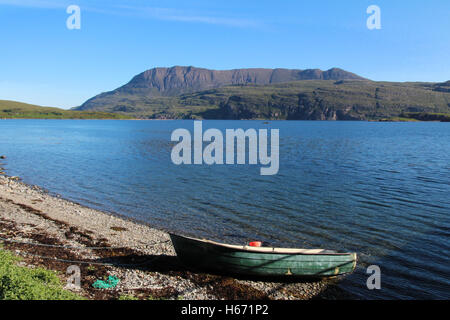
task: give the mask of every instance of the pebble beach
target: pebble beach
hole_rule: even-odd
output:
[[[240,299],[255,300],[279,299],[285,300],[334,299],[349,299],[353,296],[338,287],[339,278],[316,281],[303,280],[299,282],[272,282],[236,278],[192,271],[183,266],[177,258],[168,234],[143,223],[133,221],[119,216],[89,208],[67,200],[40,188],[22,183],[19,178],[2,175],[0,179],[0,236],[3,247],[22,257],[21,264],[32,268],[38,266],[57,271],[63,281],[67,281],[67,268],[73,264],[81,269],[81,287],[77,292],[88,299],[103,300],[119,299],[124,296],[142,299],[232,300]],[[106,289],[96,289],[91,286],[97,279],[105,279],[112,275],[120,280],[116,288]]]

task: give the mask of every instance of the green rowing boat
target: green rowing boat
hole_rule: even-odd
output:
[[[356,253],[340,253],[335,251],[320,249],[301,249],[258,247],[223,244],[208,240],[204,240],[170,234],[171,239],[177,255],[183,264],[191,268],[222,273],[251,276],[278,277],[330,277],[350,273],[355,269],[357,258]]]

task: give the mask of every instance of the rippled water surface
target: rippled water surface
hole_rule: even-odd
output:
[[[170,135],[175,128],[193,129],[193,121],[102,121],[52,120],[0,120],[0,154],[7,155],[4,165],[8,174],[21,176],[25,182],[38,185],[67,198],[92,207],[129,216],[163,229],[235,243],[258,239],[272,245],[294,247],[320,247],[358,252],[359,258],[358,270],[340,284],[362,298],[450,298],[450,123],[398,123],[274,121],[269,123],[258,121],[203,121],[203,128],[234,128],[276,128],[280,130],[280,170],[276,176],[260,176],[260,166],[175,166],[170,159],[171,148]],[[372,264],[380,265],[382,273],[382,289],[370,291],[366,287],[366,267]]]

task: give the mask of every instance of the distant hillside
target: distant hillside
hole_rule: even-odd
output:
[[[436,91],[446,92],[450,92],[450,80],[442,83],[438,83],[434,85],[433,86],[433,90]]]
[[[179,95],[170,97],[164,96],[150,97],[139,95],[122,95],[118,90],[114,95],[114,99],[109,102],[95,104],[89,108],[97,111],[112,112],[143,118],[176,119],[277,119],[308,120],[378,120],[395,117],[399,117],[402,113],[435,113],[450,114],[450,94],[447,90],[447,83],[401,83],[354,80],[303,80],[294,82],[266,85],[257,85],[251,84],[230,86]],[[423,120],[435,118],[422,116]]]
[[[100,94],[90,99],[76,109],[81,110],[93,110],[107,105],[113,111],[133,112],[132,107],[144,104],[149,98],[170,97],[232,85],[264,85],[288,82],[300,80],[364,80],[364,78],[352,73],[336,68],[325,71],[317,69],[300,70],[290,69],[245,69],[223,70],[212,70],[193,67],[183,67],[177,66],[169,68],[156,68],[148,70],[136,76],[127,84],[115,90]]]
[[[49,107],[43,107],[24,103],[6,100],[0,100],[0,119],[126,119],[131,118],[127,115],[113,113],[109,113],[93,111],[88,112],[84,111],[66,110]]]

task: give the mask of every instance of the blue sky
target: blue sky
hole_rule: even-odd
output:
[[[374,80],[399,81],[445,81],[450,79],[450,1],[446,0],[394,0],[344,0],[289,1],[241,0],[214,1],[210,0],[173,1],[113,0],[84,1],[78,0],[0,0],[0,98],[65,108],[76,106],[98,93],[114,89],[126,83],[136,74],[157,66],[189,65],[215,69],[227,69],[248,67],[315,68],[325,69],[339,67]],[[68,15],[65,10],[71,3],[81,7],[81,30],[70,30],[65,26]],[[370,30],[366,27],[367,7],[374,4],[381,8],[381,30]]]

